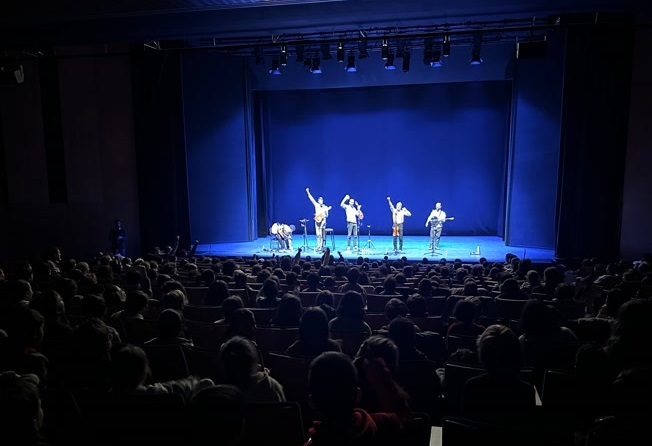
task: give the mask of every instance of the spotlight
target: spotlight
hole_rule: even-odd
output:
[[[337,45],[337,61],[340,63],[344,62],[344,52],[343,45],[340,41]]]
[[[387,60],[389,55],[388,41],[387,39],[383,39],[382,41],[381,52],[381,56],[383,60]]]
[[[450,36],[446,35],[444,38],[442,55],[445,57],[449,57],[450,55],[451,49],[451,45]]]
[[[332,60],[332,56],[330,53],[330,48],[328,43],[322,43],[320,47],[321,47],[321,51],[323,60]]]
[[[405,73],[409,72],[410,66],[410,53],[408,50],[404,50],[403,56],[402,67],[402,71]]]
[[[475,46],[474,46],[472,50],[471,60],[470,58],[469,63],[471,65],[479,65],[483,63],[483,61],[481,57],[480,56],[480,48]]]
[[[355,57],[353,53],[351,53],[348,57],[347,65],[346,66],[345,71],[348,72],[356,72],[357,70],[355,63]]]
[[[279,68],[279,59],[276,59],[276,58],[272,60],[272,66],[270,70],[268,72],[273,75],[279,75],[282,73],[281,72]]]
[[[280,63],[282,66],[286,66],[288,61],[287,48],[286,44],[281,46],[280,55]]]
[[[442,55],[440,50],[438,49],[437,49],[432,52],[432,57],[430,62],[430,66],[433,67],[441,67],[443,64],[441,58]]]
[[[312,74],[322,74],[322,70],[320,64],[320,58],[318,57],[313,57],[312,62],[312,64],[310,70]]]
[[[482,36],[478,34],[474,36],[474,38],[471,57],[468,64],[474,65],[478,65],[482,64],[483,60],[480,56],[480,52],[482,40]]]
[[[366,58],[369,56],[367,48],[367,41],[365,40],[361,40],[359,41],[358,42],[358,59],[361,59]]]
[[[394,64],[394,57],[393,53],[389,53],[387,56],[387,61],[384,66],[385,70],[395,70],[396,68],[396,66]]]

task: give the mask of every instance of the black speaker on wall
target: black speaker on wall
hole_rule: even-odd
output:
[[[18,84],[22,84],[25,78],[23,66],[18,64],[6,64],[4,65],[0,65],[0,84],[3,85]]]

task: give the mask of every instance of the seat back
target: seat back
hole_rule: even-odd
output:
[[[183,318],[191,320],[201,322],[212,323],[222,318],[223,314],[222,307],[220,306],[212,306],[188,304],[184,306],[183,311]]]
[[[331,331],[330,336],[333,339],[340,341],[342,352],[353,358],[354,358],[363,342],[370,336],[366,331]]]
[[[469,379],[481,375],[485,373],[485,369],[479,366],[475,366],[452,363],[446,363],[444,367],[444,383],[443,387],[444,401],[444,411],[445,415],[450,415],[459,416],[462,412],[462,399],[464,386]]]
[[[264,326],[268,325],[277,312],[277,308],[249,308],[254,315],[257,326]]]
[[[192,339],[194,344],[199,347],[216,350],[218,349],[224,341],[225,335],[228,329],[228,325],[217,324],[193,321],[191,320],[184,320],[184,333],[186,337]]]
[[[280,445],[291,446],[302,446],[305,442],[304,425],[300,405],[294,402],[266,403],[247,403],[245,422],[246,429],[238,446],[276,446]]]
[[[223,371],[219,354],[219,350],[215,349],[209,349],[196,346],[183,346],[182,348],[185,356],[189,372],[193,376],[201,378],[209,378],[216,382],[222,382]]]
[[[146,344],[142,347],[147,356],[152,375],[151,382],[155,383],[184,378],[189,376],[189,370],[184,353],[180,345],[158,345]]]

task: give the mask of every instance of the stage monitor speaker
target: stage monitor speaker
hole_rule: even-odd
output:
[[[516,58],[519,60],[524,59],[541,58],[546,56],[547,48],[547,42],[544,40],[540,41],[517,42],[516,53]]]
[[[5,64],[0,66],[0,84],[3,85],[22,84],[25,78],[23,66],[18,64]]]

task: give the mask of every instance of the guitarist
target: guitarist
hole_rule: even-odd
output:
[[[434,245],[434,250],[439,250],[439,244],[443,227],[443,224],[446,220],[446,213],[442,210],[442,206],[440,202],[435,203],[435,209],[432,210],[426,221],[425,226],[431,225],[430,234],[429,249],[432,250]]]
[[[306,188],[306,190],[308,197],[314,206],[315,212],[314,218],[315,222],[315,229],[317,241],[317,251],[323,251],[325,243],[325,235],[324,230],[326,227],[326,220],[328,216],[328,211],[332,209],[332,206],[328,206],[324,205],[323,199],[320,195],[316,201],[310,192],[309,188]]]

